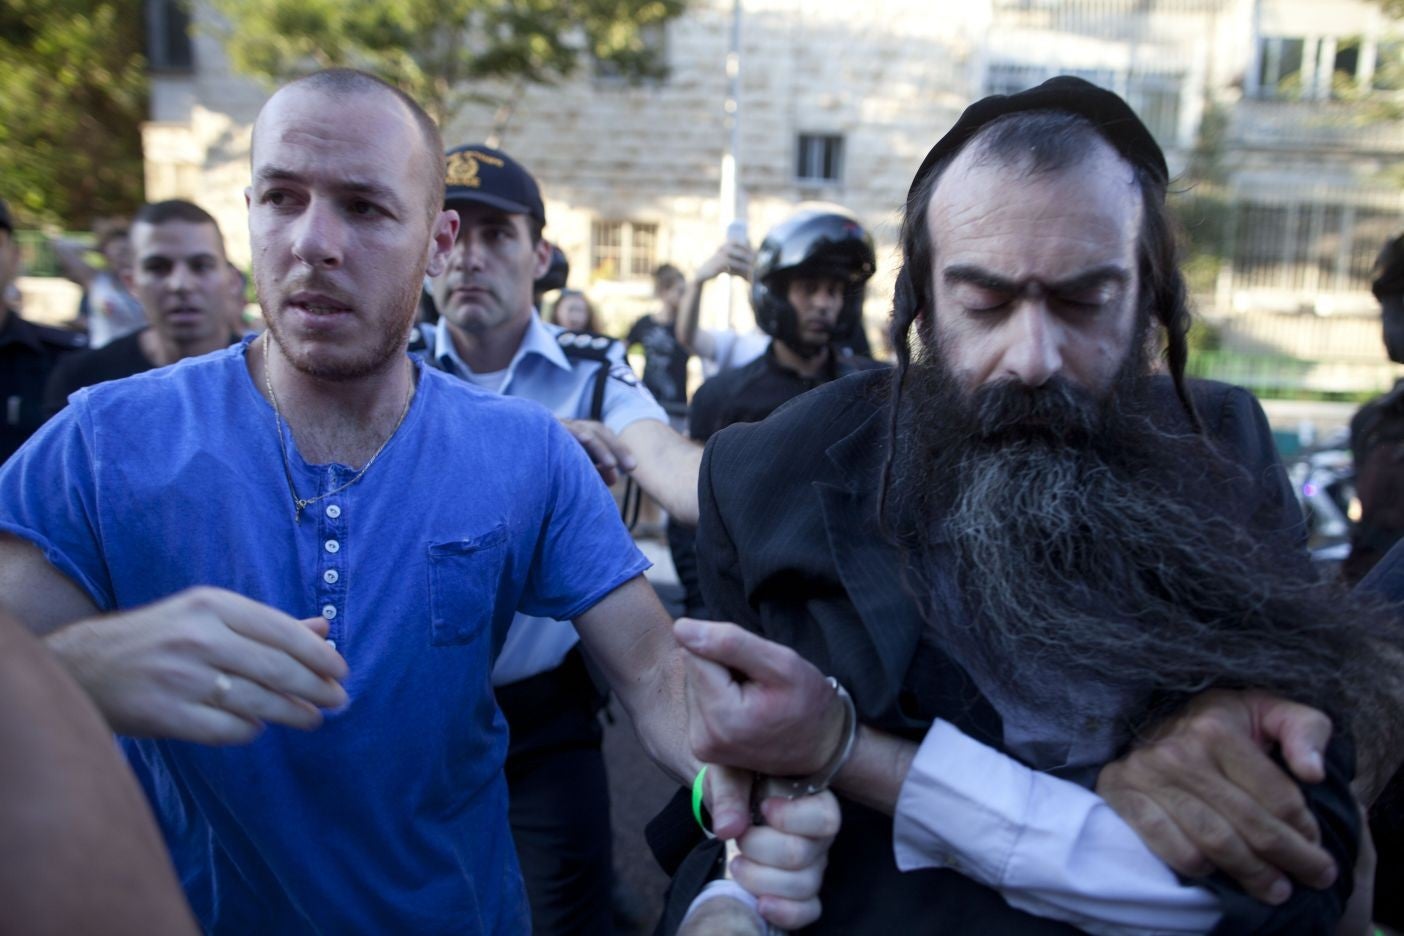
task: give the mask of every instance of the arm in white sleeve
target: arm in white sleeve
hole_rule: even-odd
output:
[[[1033,770],[967,736],[948,723],[937,720],[928,731],[902,786],[894,817],[894,852],[899,869],[948,868],[999,891],[1010,905],[1036,915],[1072,924],[1093,934],[1202,933],[1211,930],[1221,917],[1217,901],[1207,890],[1182,884],[1173,871],[1149,850],[1134,831],[1098,795],[1073,783]]]

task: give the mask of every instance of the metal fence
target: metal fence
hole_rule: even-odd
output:
[[[1293,190],[1201,186],[1171,197],[1183,233],[1188,277],[1202,324],[1192,339],[1195,351],[1192,363],[1195,374],[1245,385],[1264,395],[1362,399],[1387,389],[1400,373],[1388,363],[1382,346],[1377,304],[1369,290],[1375,259],[1387,239],[1404,231],[1404,197],[1396,192],[1309,186]]]
[[[1227,261],[1218,290],[1232,294],[1235,307],[1242,307],[1253,293],[1294,293],[1313,303],[1324,294],[1358,294],[1366,309],[1373,306],[1367,298],[1375,262],[1384,243],[1404,230],[1404,194],[1394,191],[1316,186],[1292,191],[1237,188],[1229,192],[1225,256]]]

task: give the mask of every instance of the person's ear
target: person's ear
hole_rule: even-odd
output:
[[[433,278],[441,275],[447,267],[449,257],[455,245],[460,224],[460,219],[456,210],[446,209],[438,213],[433,223],[425,273]]]

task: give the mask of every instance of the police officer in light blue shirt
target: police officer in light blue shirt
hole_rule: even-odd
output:
[[[483,374],[473,372],[456,350],[447,318],[441,318],[432,333],[420,339],[433,365],[495,393],[532,400],[546,406],[562,420],[574,422],[589,421],[600,423],[616,437],[640,419],[666,423],[666,413],[639,381],[625,359],[623,343],[604,336],[575,333],[542,321],[533,313],[521,343],[506,370]],[[493,684],[503,687],[559,666],[579,639],[569,622],[520,617],[513,627],[493,670]]]
[[[583,445],[607,484],[625,472],[672,513],[695,522],[699,448],[669,428],[665,413],[626,364],[622,343],[603,336],[574,333],[542,322],[533,304],[533,282],[549,268],[551,246],[541,237],[546,219],[539,187],[533,177],[507,154],[478,144],[449,151],[445,207],[458,211],[462,226],[445,271],[432,284],[440,319],[421,339],[427,358],[442,369],[494,393],[530,399],[551,409]],[[507,764],[513,830],[538,932],[606,933],[610,926],[611,835],[598,712],[602,700],[576,647],[578,639],[569,622],[518,615],[492,673],[497,697],[512,732]]]

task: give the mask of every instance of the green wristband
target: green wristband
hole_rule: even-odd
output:
[[[705,764],[699,771],[694,780],[692,786],[691,804],[694,817],[704,834],[710,839],[716,836],[708,829],[703,817],[704,783],[708,768]]]

